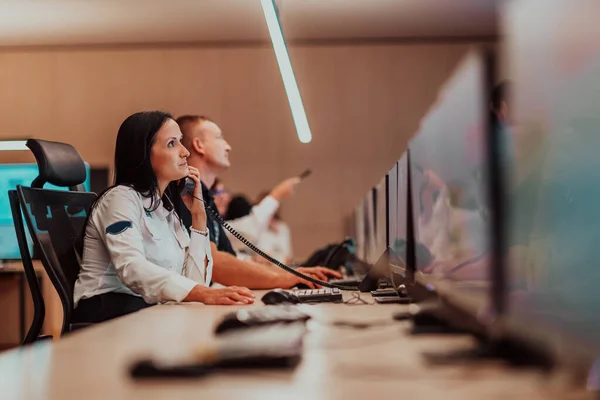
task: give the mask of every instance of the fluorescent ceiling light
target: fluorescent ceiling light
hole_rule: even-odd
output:
[[[300,94],[291,64],[276,10],[274,0],[260,0],[263,10],[277,60],[290,106],[299,139],[303,143],[311,143],[312,136]]]
[[[0,151],[10,151],[29,150],[26,146],[26,140],[8,140],[6,141],[0,141]]]

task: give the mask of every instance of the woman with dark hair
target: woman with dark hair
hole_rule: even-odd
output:
[[[207,304],[251,304],[254,296],[248,289],[236,287],[222,288],[210,288],[212,273],[212,258],[198,170],[187,165],[188,150],[181,144],[181,130],[170,114],[158,111],[134,113],[122,123],[117,136],[115,155],[115,184],[100,195],[89,211],[84,240],[83,262],[74,290],[74,322],[101,322],[163,302],[201,302]],[[181,199],[192,215],[191,234],[184,227],[173,204],[179,204],[178,182],[188,175],[196,184],[193,195],[184,195]]]

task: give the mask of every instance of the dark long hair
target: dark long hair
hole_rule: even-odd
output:
[[[128,117],[120,126],[117,136],[115,154],[115,167],[114,184],[99,195],[88,213],[88,219],[96,205],[105,194],[116,186],[122,185],[132,187],[144,197],[152,199],[150,206],[146,211],[151,212],[155,210],[161,205],[157,195],[158,187],[158,181],[151,164],[150,157],[151,148],[155,141],[156,134],[169,119],[173,119],[171,114],[160,111],[145,111],[136,113]],[[162,196],[162,204],[169,210],[181,202],[176,182],[172,182]],[[174,207],[178,213],[179,207]]]
[[[152,199],[149,211],[154,211],[160,204],[156,195],[158,188],[158,182],[150,161],[150,152],[157,133],[168,120],[174,118],[170,114],[160,111],[147,111],[136,113],[128,117],[120,126],[117,137],[115,153],[115,186],[124,185],[132,187],[143,196]]]

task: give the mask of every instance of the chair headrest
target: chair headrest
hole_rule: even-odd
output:
[[[86,172],[85,165],[80,155],[74,147],[65,143],[55,142],[36,139],[28,139],[26,144],[35,156],[38,165],[40,176],[32,183],[32,187],[42,188],[45,183],[49,183],[53,185],[65,187],[74,187],[84,182],[86,178]]]

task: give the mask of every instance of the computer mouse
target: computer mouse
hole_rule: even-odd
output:
[[[396,291],[400,297],[408,297],[408,291],[405,285],[404,284],[400,284],[396,289]]]
[[[295,304],[300,303],[300,299],[293,293],[282,289],[274,289],[274,290],[267,292],[261,299],[264,304],[269,305],[288,303]]]

